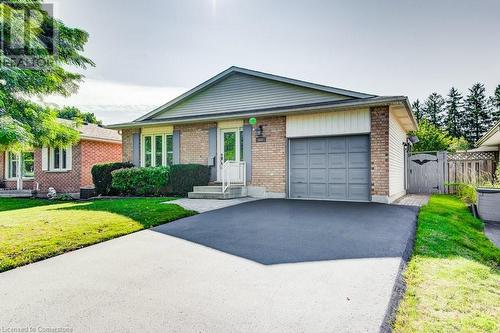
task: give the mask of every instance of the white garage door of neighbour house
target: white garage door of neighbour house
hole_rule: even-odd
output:
[[[370,144],[368,135],[350,135],[346,136],[339,136],[289,139],[289,198],[310,198],[339,200],[370,201]]]

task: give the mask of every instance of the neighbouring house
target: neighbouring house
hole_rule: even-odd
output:
[[[91,169],[94,164],[100,163],[121,161],[121,154],[122,148],[121,137],[116,130],[107,129],[95,124],[84,124],[76,128],[80,133],[80,141],[72,146],[62,148],[44,147],[22,152],[0,152],[0,181],[5,189],[22,190],[37,190],[37,195],[43,196],[47,194],[49,187],[53,187],[58,193],[66,193],[78,198],[80,188],[93,186]],[[60,119],[60,121],[68,124],[68,126],[74,126],[72,121]]]
[[[408,131],[415,130],[417,125],[407,98],[403,96],[378,96],[316,84],[236,67],[231,67],[162,106],[129,123],[116,124],[108,127],[121,130],[123,145],[123,160],[131,162],[138,166],[153,166],[181,163],[197,163],[211,166],[211,180],[225,191],[229,184],[244,186],[248,195],[259,197],[300,198],[361,201],[391,202],[406,193],[405,157]]]
[[[474,151],[490,151],[496,153],[497,162],[500,164],[500,120],[484,135],[477,141]]]

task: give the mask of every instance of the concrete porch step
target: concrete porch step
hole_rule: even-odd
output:
[[[193,191],[188,193],[188,198],[199,199],[230,199],[246,197],[247,195],[247,191],[246,187],[242,186],[232,186],[227,189],[225,193],[222,193],[222,186],[217,186],[214,185],[210,186],[194,186]]]
[[[32,191],[30,190],[9,190],[1,189],[0,192],[0,198],[17,198],[28,197],[32,197]]]

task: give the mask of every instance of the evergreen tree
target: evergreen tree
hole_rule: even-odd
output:
[[[470,89],[465,101],[465,119],[466,123],[465,130],[465,137],[472,145],[491,127],[491,110],[485,93],[485,89],[484,85],[480,83],[475,83]]]
[[[500,83],[496,88],[494,92],[494,94],[490,99],[491,105],[493,109],[492,112],[492,122],[495,123],[499,121],[500,121]]]
[[[419,122],[423,119],[424,113],[423,107],[418,98],[412,105],[413,112],[415,116],[417,123],[421,123]]]
[[[443,107],[445,103],[444,99],[441,95],[434,92],[430,95],[425,102],[424,111],[424,118],[428,120],[431,123],[440,128],[444,123],[443,119],[444,114]]]
[[[463,102],[462,104],[463,98],[456,88],[452,87],[449,92],[447,96],[445,104],[446,114],[446,127],[448,134],[453,137],[460,138],[463,134],[463,129],[462,127],[464,122],[462,118],[463,116]]]

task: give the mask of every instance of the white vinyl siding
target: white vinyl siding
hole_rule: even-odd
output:
[[[290,138],[297,137],[324,136],[356,134],[365,134],[370,132],[370,116],[369,109],[356,109],[357,110],[323,112],[318,113],[295,115],[287,116],[286,123],[286,136]]]
[[[406,133],[398,122],[395,116],[391,112],[389,115],[389,197],[403,195],[405,190],[404,177],[405,171],[404,152],[404,148],[403,144],[406,139]]]
[[[154,119],[166,119],[170,118],[202,115],[206,116],[212,114],[228,112],[236,112],[286,106],[341,100],[351,98],[345,96],[329,92],[313,89],[239,73],[235,73],[206,89],[199,92],[185,100],[171,107],[154,117]]]

